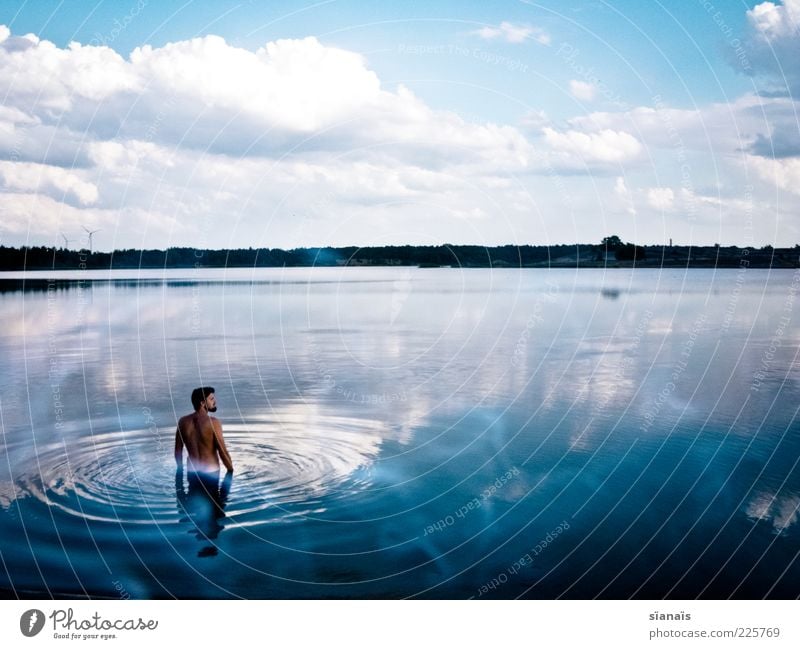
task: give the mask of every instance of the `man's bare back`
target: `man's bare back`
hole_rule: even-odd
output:
[[[180,418],[176,431],[175,450],[175,459],[179,469],[183,467],[183,451],[185,447],[188,455],[187,464],[188,471],[196,473],[212,473],[220,471],[220,459],[228,472],[233,472],[233,464],[225,444],[221,423],[208,413],[216,411],[216,403],[213,389],[208,389],[196,408],[195,412]],[[197,400],[193,393],[193,406]]]

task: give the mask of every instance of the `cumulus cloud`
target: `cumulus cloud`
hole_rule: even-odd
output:
[[[0,212],[3,216],[2,226],[6,232],[16,234],[32,236],[36,245],[44,243],[39,237],[45,235],[51,241],[55,242],[60,232],[65,228],[69,233],[68,237],[85,235],[80,226],[85,225],[90,228],[103,227],[113,223],[110,213],[91,207],[75,206],[53,198],[43,193],[12,193],[0,192]],[[137,220],[137,227],[141,229],[141,220]]]
[[[590,83],[578,80],[571,80],[569,83],[570,93],[578,100],[586,102],[590,102],[594,100],[596,96],[596,87]]]
[[[521,43],[526,40],[531,39],[543,45],[549,45],[551,41],[550,35],[544,30],[540,28],[526,24],[516,24],[506,21],[502,21],[499,26],[486,26],[472,33],[486,40],[493,40],[497,39],[512,43]]]
[[[394,241],[452,241],[456,231],[464,242],[506,242],[538,236],[530,215],[557,213],[566,195],[587,214],[597,214],[596,197],[579,184],[595,173],[619,175],[621,166],[644,167],[646,148],[659,146],[677,151],[671,124],[689,149],[704,139],[712,150],[739,153],[760,147],[758,136],[778,138],[791,127],[791,104],[786,98],[749,98],[695,110],[640,108],[622,113],[594,113],[556,124],[543,112],[532,111],[515,126],[466,119],[453,112],[433,109],[403,85],[386,87],[362,55],[326,45],[314,38],[277,40],[253,51],[237,47],[214,35],[182,41],[159,47],[143,46],[125,58],[109,48],[72,43],[63,49],[33,36],[15,36],[0,28],[0,159],[0,210],[5,233],[27,233],[34,218],[41,236],[80,235],[80,225],[104,229],[95,246],[165,245],[346,245],[394,232]],[[629,189],[622,178],[602,185],[621,213],[648,206],[647,189]],[[486,39],[538,38],[534,27],[500,25],[498,34],[484,33]],[[212,242],[200,235],[223,221]],[[574,239],[574,232],[559,231],[551,236]],[[645,188],[655,181],[636,178],[635,184]],[[572,92],[592,92],[576,85]]]
[[[757,5],[746,13],[750,23],[754,28],[758,36],[766,40],[771,40],[788,37],[800,36],[800,0],[785,0],[778,4],[768,1]]]
[[[673,190],[670,188],[660,188],[650,188],[647,193],[647,199],[650,206],[656,210],[667,211],[671,210],[673,207],[675,195]]]
[[[418,163],[443,164],[457,160],[496,159],[502,164],[523,165],[528,156],[526,139],[514,128],[468,122],[450,112],[433,110],[403,86],[387,91],[360,54],[322,45],[316,38],[275,40],[254,52],[230,45],[215,35],[155,47],[145,46],[134,50],[127,61],[109,48],[72,44],[63,50],[44,40],[22,52],[9,53],[0,46],[0,92],[5,98],[5,107],[20,113],[9,129],[21,127],[23,119],[37,124],[39,129],[69,130],[88,140],[151,141],[218,154],[253,156],[348,150],[390,140],[396,142],[395,153],[415,158]],[[55,132],[41,133],[53,142],[62,140]],[[24,141],[33,140],[26,131]]]
[[[614,188],[614,193],[620,201],[626,213],[632,216],[636,215],[636,211],[633,199],[623,176],[618,176],[615,181]]]
[[[335,225],[345,209],[355,215],[362,207],[409,201],[419,204],[448,200],[447,214],[471,217],[490,212],[492,200],[476,195],[508,185],[508,175],[535,171],[535,148],[521,131],[511,126],[465,120],[453,112],[432,109],[405,87],[385,88],[360,54],[324,45],[314,38],[277,40],[253,51],[235,47],[216,35],[135,49],[127,59],[107,47],[71,43],[65,49],[31,36],[13,37],[7,28],[0,30],[0,145],[4,230],[22,233],[34,207],[62,202],[64,219],[78,219],[76,209],[89,208],[104,232],[137,232],[114,224],[117,215],[152,214],[171,224],[169,236],[194,236],[194,223],[221,213],[238,214],[243,227],[253,227],[270,205],[280,205],[290,193],[295,207]],[[55,220],[42,220],[42,235],[55,235],[65,226]],[[274,232],[285,231],[285,215],[270,224]],[[521,197],[508,190],[509,205],[522,204]],[[308,196],[326,196],[324,203],[314,207]]]
[[[756,171],[763,181],[777,188],[788,191],[800,196],[800,157],[781,159],[772,159],[756,156],[749,156],[748,161]]]
[[[796,63],[800,58],[800,0],[784,0],[780,3],[766,2],[760,3],[747,12],[747,16],[750,32],[744,42],[744,48],[747,54],[747,63],[752,68],[751,74],[766,75],[778,88],[782,88],[795,95],[800,89],[800,69]]]
[[[42,41],[32,36],[26,36],[21,39],[27,43],[26,48],[13,44],[18,40],[11,36],[0,43],[0,86],[6,97],[6,106],[11,102],[23,111],[56,119],[62,114],[87,102],[98,103],[121,92],[135,90],[138,82],[129,65],[110,48],[85,46],[72,42],[64,50],[48,41]]]
[[[0,161],[0,178],[5,189],[29,193],[34,192],[40,192],[54,194],[56,198],[68,198],[76,201],[82,205],[89,205],[95,203],[98,198],[98,189],[94,184],[81,179],[77,173],[71,172],[60,167],[31,163]]]
[[[269,43],[255,52],[231,46],[222,37],[210,36],[169,44],[161,48],[143,47],[133,51],[130,58],[130,67],[138,78],[150,80],[152,91],[192,99],[208,109],[228,111],[240,117],[253,117],[266,124],[289,131],[312,132],[353,116],[357,111],[379,105],[387,99],[388,93],[382,93],[377,75],[367,68],[362,57],[356,53],[324,46],[313,37],[296,40],[284,39]]]
[[[709,104],[695,109],[673,108],[665,105],[636,107],[622,112],[594,112],[571,119],[567,123],[573,129],[590,132],[606,129],[627,131],[636,135],[647,150],[665,149],[682,156],[691,152],[702,152],[717,156],[721,154],[737,154],[744,151],[770,156],[783,157],[800,154],[800,136],[798,132],[798,117],[800,106],[788,97],[765,97],[750,93],[741,96],[730,102]]]
[[[64,50],[44,40],[23,51],[7,51],[8,38],[0,46],[0,89],[6,98],[6,103],[47,124],[57,123],[103,138],[112,136],[142,139],[153,129],[155,138],[207,147],[220,137],[219,149],[251,146],[262,138],[282,145],[290,135],[306,136],[371,112],[373,119],[389,110],[392,99],[402,99],[400,109],[412,116],[416,108],[413,99],[382,91],[377,77],[356,53],[324,46],[314,38],[275,41],[254,52],[228,45],[221,37],[211,36],[172,43],[160,48],[145,46],[134,50],[127,61],[108,47],[84,46],[73,42]]]
[[[554,151],[566,154],[583,163],[590,164],[595,162],[612,163],[621,163],[635,159],[643,151],[640,142],[630,133],[608,129],[604,129],[597,132],[585,132],[576,130],[558,131],[550,127],[544,127],[543,132],[545,140]]]

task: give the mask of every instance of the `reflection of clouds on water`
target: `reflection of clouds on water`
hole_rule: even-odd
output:
[[[794,494],[780,495],[767,492],[757,492],[747,505],[746,513],[749,517],[770,522],[777,532],[782,532],[796,523],[798,518],[798,510],[800,506],[800,496]]]
[[[712,513],[727,521],[732,513],[757,539],[791,544],[800,503],[794,470],[796,417],[792,407],[798,390],[793,364],[798,328],[787,328],[773,357],[766,358],[786,292],[780,281],[772,293],[739,300],[734,321],[723,336],[717,331],[730,303],[727,293],[709,299],[701,271],[694,292],[684,292],[682,275],[664,287],[660,275],[641,269],[627,281],[628,274],[580,271],[581,287],[568,271],[554,273],[560,288],[551,298],[543,271],[348,269],[251,270],[246,273],[293,280],[282,284],[99,285],[90,298],[72,289],[58,293],[55,353],[49,349],[46,292],[24,294],[27,325],[20,328],[19,300],[11,300],[1,316],[17,328],[0,341],[6,364],[2,406],[7,463],[0,475],[0,520],[10,549],[20,522],[29,527],[38,556],[53,558],[59,579],[66,569],[51,530],[56,524],[71,562],[90,575],[99,572],[87,530],[100,532],[97,542],[131,592],[145,597],[164,594],[136,581],[143,571],[131,566],[132,546],[179,595],[210,595],[176,569],[175,554],[197,550],[176,497],[172,444],[176,416],[190,410],[190,389],[205,382],[217,386],[221,419],[236,468],[224,519],[212,519],[200,535],[210,541],[222,526],[220,561],[204,566],[206,575],[240,595],[339,594],[283,581],[273,589],[265,574],[313,582],[374,581],[359,593],[381,592],[384,575],[416,566],[424,582],[454,577],[474,549],[501,568],[518,559],[516,543],[556,508],[605,517],[594,542],[580,546],[589,560],[619,540],[620,524],[635,517],[670,513],[670,529],[710,529],[718,518],[696,515],[695,501],[705,505],[713,487],[726,480]],[[456,523],[440,533],[416,538],[428,525],[450,514]],[[63,426],[56,429],[51,383],[57,383],[64,408]],[[709,316],[688,357],[684,356],[695,319],[703,312]],[[749,393],[752,380],[765,359],[771,362],[760,392]],[[644,412],[654,412],[654,425],[643,436],[639,426]],[[203,307],[197,328],[187,319],[196,301]],[[619,296],[601,293],[601,279],[619,287]],[[654,404],[670,380],[675,383],[655,412]],[[456,513],[476,499],[481,503],[461,518]],[[663,500],[645,503],[656,487]]]
[[[578,450],[590,450],[600,442],[594,433],[595,428],[602,428],[591,424],[594,420],[617,416],[627,407],[639,386],[641,366],[646,360],[640,352],[640,339],[626,331],[612,338],[583,339],[578,346],[578,357],[572,365],[579,375],[575,382],[573,403],[584,407],[588,417],[574,416],[565,421],[564,425],[570,428],[569,441],[570,448]]]
[[[648,334],[654,336],[669,336],[674,332],[675,324],[674,318],[670,317],[660,317],[656,316],[651,319],[647,331]]]
[[[12,482],[0,481],[0,508],[7,509],[15,502],[19,495],[16,487]]]
[[[416,390],[409,393],[406,400],[377,405],[380,410],[372,410],[383,419],[388,419],[392,422],[391,429],[386,431],[384,438],[394,441],[404,446],[410,446],[414,441],[415,433],[419,430],[424,430],[430,421],[431,412],[435,410],[439,404],[434,395],[430,391]],[[386,423],[381,425],[386,427]]]
[[[407,267],[403,269],[401,276],[396,279],[392,282],[391,301],[390,316],[389,321],[392,326],[402,311],[403,307],[411,292],[412,284],[412,275],[411,268]]]

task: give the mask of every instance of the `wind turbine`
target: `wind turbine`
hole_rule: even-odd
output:
[[[69,244],[71,240],[72,239],[68,239],[63,233],[61,233],[61,237],[63,238],[65,246],[65,249],[69,250]]]
[[[90,230],[84,226],[82,226],[85,231],[87,232],[89,241],[89,246],[90,254],[92,254],[92,240],[93,234],[100,231],[100,229],[94,230]]]

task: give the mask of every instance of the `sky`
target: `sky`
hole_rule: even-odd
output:
[[[203,248],[465,244],[492,245],[595,243],[612,234],[636,244],[795,246],[800,234],[800,1],[683,0],[416,2],[304,2],[4,0],[0,12],[0,245],[86,246],[92,229],[94,250],[195,246]]]

